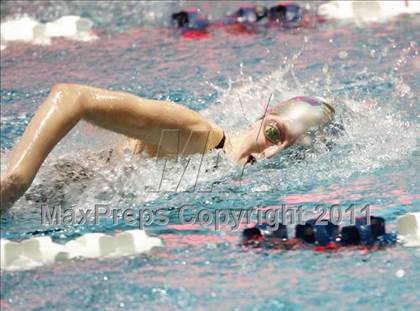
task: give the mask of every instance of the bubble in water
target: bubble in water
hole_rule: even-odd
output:
[[[348,55],[349,54],[345,51],[340,51],[338,55],[339,58],[342,59],[346,59]]]
[[[372,49],[370,52],[370,56],[373,58],[377,57],[376,56],[376,50]]]
[[[401,269],[397,270],[395,274],[396,276],[396,277],[400,278],[404,277],[405,273],[405,271]]]

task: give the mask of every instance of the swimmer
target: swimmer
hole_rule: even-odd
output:
[[[271,158],[283,150],[295,144],[310,129],[323,127],[335,116],[333,107],[320,98],[297,97],[267,109],[263,117],[255,122],[246,132],[238,136],[232,135],[194,111],[174,103],[143,98],[125,92],[113,91],[78,84],[56,84],[52,89],[44,103],[39,107],[20,140],[12,151],[7,171],[1,178],[1,211],[5,211],[26,192],[47,156],[58,143],[79,121],[83,120],[97,126],[120,134],[126,137],[124,146],[136,153],[144,152],[151,156],[166,157],[185,156],[198,153],[202,154],[214,149],[223,150],[229,158],[241,165],[245,165],[259,160]]]

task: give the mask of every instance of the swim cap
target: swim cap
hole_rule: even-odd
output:
[[[323,126],[333,119],[335,114],[335,110],[332,105],[328,103],[323,97],[314,97],[298,96],[278,104],[270,109],[269,113],[280,116],[284,119],[289,121],[294,130],[298,132],[305,132],[310,129],[314,128],[318,128]]]

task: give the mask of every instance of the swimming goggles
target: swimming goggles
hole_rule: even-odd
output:
[[[274,144],[277,144],[281,142],[282,140],[282,136],[280,130],[277,125],[273,122],[269,122],[265,125],[264,130],[264,134],[267,140],[268,140]]]

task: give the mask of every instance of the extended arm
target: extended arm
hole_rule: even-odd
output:
[[[52,149],[80,120],[84,120],[106,129],[134,138],[142,140],[145,144],[158,148],[162,147],[165,153],[175,153],[189,154],[206,151],[217,144],[223,136],[222,130],[204,118],[200,114],[182,106],[168,102],[144,99],[124,92],[115,92],[81,85],[59,84],[53,87],[48,97],[38,110],[26,129],[18,144],[12,152],[6,175],[2,176],[0,193],[1,205],[0,211],[6,209],[28,189],[40,167]],[[176,134],[176,139],[168,138],[161,134],[166,130]]]

